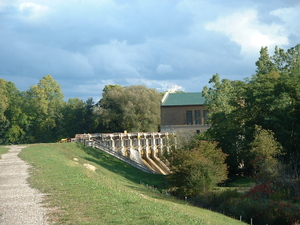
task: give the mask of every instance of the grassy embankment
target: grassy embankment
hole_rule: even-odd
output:
[[[1,160],[1,155],[7,153],[9,150],[10,149],[2,146],[0,146],[0,158]]]
[[[50,219],[58,224],[175,224],[229,224],[234,225],[243,223],[213,212],[185,204],[185,202],[177,200],[150,189],[139,183],[142,182],[151,185],[162,187],[165,181],[165,177],[161,175],[148,174],[140,171],[99,150],[88,147],[84,147],[75,143],[62,143],[60,144],[42,144],[32,145],[22,150],[21,157],[33,165],[32,174],[30,181],[33,187],[39,188],[43,193],[47,193],[48,197],[45,201],[50,209]],[[88,164],[97,168],[95,172],[89,169],[83,164]]]

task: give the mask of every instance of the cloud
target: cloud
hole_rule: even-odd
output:
[[[28,2],[23,2],[25,3],[21,3],[18,8],[22,15],[26,16],[27,17],[32,19],[36,19],[40,17],[45,15],[49,9],[47,6]]]
[[[82,98],[101,96],[103,87],[107,84],[117,84],[122,85],[143,84],[150,88],[155,88],[162,92],[173,87],[185,89],[187,91],[200,91],[207,83],[212,74],[219,73],[223,77],[231,79],[243,79],[255,72],[255,62],[258,56],[260,47],[264,45],[271,47],[278,45],[291,47],[299,41],[300,28],[297,23],[299,20],[299,4],[289,4],[294,0],[274,0],[273,4],[251,0],[226,2],[219,0],[204,1],[192,0],[154,0],[150,1],[134,0],[23,0],[0,0],[0,24],[1,28],[0,57],[1,64],[0,71],[0,76],[14,82],[19,87],[23,90],[38,82],[43,76],[50,74],[60,83],[67,98],[78,96]]]
[[[115,78],[120,76],[131,77],[140,77],[142,73],[145,69],[143,65],[144,59],[140,52],[140,51],[143,46],[137,45],[128,45],[126,41],[111,40],[109,44],[98,45],[91,48],[87,54],[88,59],[92,64],[98,74],[110,74],[110,78]]]
[[[282,22],[282,26],[286,27],[285,31],[289,34],[296,35],[294,36],[300,37],[300,29],[299,25],[300,17],[299,10],[300,12],[300,5],[297,6],[292,8],[280,8],[270,12],[270,14],[277,17],[281,19]]]
[[[176,92],[177,91],[184,91],[184,90],[181,86],[174,84],[172,85],[167,85],[163,88],[166,88],[164,89],[172,93]]]
[[[261,47],[266,46],[272,47],[276,45],[288,45],[289,41],[284,26],[274,23],[270,24],[266,24],[260,21],[258,16],[258,12],[252,9],[248,9],[241,12],[239,12],[217,19],[216,21],[210,22],[206,26],[207,31],[213,31],[221,33],[225,35],[232,41],[238,44],[241,48],[241,53],[246,56],[250,54],[258,52]]]

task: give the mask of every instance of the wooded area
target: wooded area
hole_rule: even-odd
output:
[[[243,81],[237,80],[220,79],[218,74],[213,75],[209,82],[210,86],[204,87],[202,93],[206,100],[205,106],[209,113],[209,121],[210,127],[207,132],[194,136],[190,140],[181,142],[177,140],[177,148],[170,151],[167,155],[172,173],[169,176],[172,194],[182,197],[187,195],[194,204],[232,216],[237,215],[248,220],[255,218],[256,224],[299,224],[300,218],[299,210],[300,190],[300,72],[300,45],[286,51],[276,47],[273,55],[269,54],[267,47],[261,49],[259,58],[256,64],[257,68],[256,72],[251,78],[247,78]],[[243,179],[252,178],[252,187],[245,192],[229,189],[221,191],[218,189],[236,179]]]
[[[73,137],[78,133],[110,132],[137,131],[158,131],[160,120],[160,102],[161,94],[153,89],[149,89],[141,85],[135,85],[126,87],[122,87],[118,85],[107,85],[103,91],[103,96],[100,101],[96,104],[91,97],[85,101],[78,98],[72,98],[65,102],[60,86],[49,74],[41,79],[37,85],[33,85],[28,91],[20,92],[13,83],[0,79],[0,144],[44,143],[49,142],[56,142],[63,138],[69,138]]]
[[[211,138],[219,143],[219,147],[228,155],[227,162],[229,169],[231,175],[240,174],[252,174],[254,169],[252,161],[260,150],[261,157],[267,149],[262,143],[260,148],[256,146],[256,150],[252,152],[254,140],[257,144],[257,137],[261,132],[257,134],[257,129],[269,130],[268,136],[276,141],[279,147],[274,147],[283,149],[271,155],[289,167],[289,171],[293,171],[293,176],[299,176],[298,172],[300,164],[300,66],[300,45],[298,45],[286,51],[276,47],[274,55],[269,55],[267,47],[261,49],[259,59],[256,63],[257,67],[256,74],[244,81],[231,81],[227,79],[220,80],[219,74],[214,75],[210,80],[211,87],[206,86],[203,90],[203,94],[206,99],[206,106],[210,113],[210,119],[211,129],[207,132]]]

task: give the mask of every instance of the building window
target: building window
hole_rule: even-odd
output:
[[[195,124],[199,125],[200,123],[201,125],[201,111],[199,110],[195,110]]]
[[[206,110],[202,111],[204,112],[204,123],[207,124],[208,116],[208,111]]]
[[[192,125],[193,124],[192,111],[186,111],[186,124],[188,125]]]

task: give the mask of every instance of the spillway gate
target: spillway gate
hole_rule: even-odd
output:
[[[174,134],[165,132],[148,132],[146,133],[107,133],[85,134],[77,134],[75,137],[75,141],[83,142],[87,145],[100,149],[128,163],[137,168],[149,173],[157,173],[166,175],[170,173],[170,169],[168,167],[168,163],[164,156],[164,151],[169,151],[171,144],[171,140]]]

